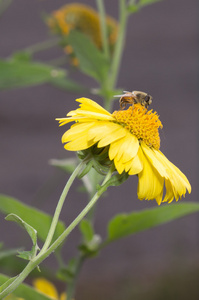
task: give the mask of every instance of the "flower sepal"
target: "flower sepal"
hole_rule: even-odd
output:
[[[87,164],[85,168],[78,177],[81,178],[87,174],[90,170],[92,167],[101,175],[106,175],[109,170],[112,163],[108,155],[108,147],[100,148],[97,147],[96,144],[91,147],[85,150],[79,151],[77,153],[78,157],[82,160],[87,160]]]

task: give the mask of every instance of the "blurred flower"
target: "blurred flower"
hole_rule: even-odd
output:
[[[68,4],[53,12],[51,16],[47,19],[47,23],[53,33],[58,34],[65,36],[69,34],[71,30],[75,29],[81,32],[87,36],[91,39],[98,49],[102,49],[102,40],[100,22],[99,16],[97,12],[93,9],[90,6],[78,3],[73,4]],[[117,39],[118,29],[118,24],[116,20],[109,16],[107,16],[106,20],[107,30],[109,45],[111,53],[113,49]],[[73,57],[71,58],[75,58],[73,52],[71,45],[65,47],[65,51]],[[74,64],[77,64],[77,60],[74,60]]]
[[[140,104],[135,104],[126,110],[115,111],[112,115],[95,102],[86,98],[81,98],[76,100],[81,103],[79,108],[68,113],[66,118],[61,118],[57,119],[61,126],[73,121],[77,122],[62,136],[62,142],[65,143],[65,149],[72,151],[77,151],[86,149],[91,147],[97,143],[97,147],[101,148],[109,146],[108,154],[110,159],[114,161],[115,167],[120,174],[124,171],[131,175],[138,175],[138,197],[141,201],[142,199],[151,200],[156,199],[157,203],[166,202],[171,202],[175,197],[176,201],[185,195],[187,189],[190,194],[191,190],[190,183],[184,174],[174,165],[167,159],[159,149],[160,145],[160,139],[158,129],[163,127],[156,112],[150,111]],[[166,191],[164,199],[162,201],[164,186],[165,185]]]
[[[67,298],[66,293],[63,293],[59,296],[58,292],[55,286],[49,281],[44,278],[35,278],[33,282],[33,287],[34,285],[35,289],[44,294],[51,297],[52,299],[57,300],[67,300]]]

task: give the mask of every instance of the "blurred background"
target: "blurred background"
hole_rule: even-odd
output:
[[[147,92],[153,96],[152,108],[157,111],[164,126],[161,132],[161,151],[186,174],[192,186],[192,192],[184,201],[197,201],[198,184],[197,180],[198,168],[198,146],[197,142],[198,112],[198,0],[165,0],[144,8],[129,19],[124,53],[117,86],[125,90],[141,90]],[[199,215],[193,214],[181,219],[125,239],[108,247],[98,256],[85,264],[80,275],[76,299],[162,299],[199,299],[198,281],[199,277]],[[49,160],[53,158],[66,158],[75,155],[64,150],[60,140],[65,128],[59,128],[55,120],[56,117],[64,117],[68,111],[77,107],[75,99],[81,96],[89,97],[101,104],[100,98],[86,93],[82,95],[72,92],[66,92],[48,84],[44,84],[39,86],[1,91],[0,116],[1,147],[0,164],[1,168],[0,193],[6,194],[39,208],[49,213],[53,213],[59,196],[69,175],[49,165]],[[9,57],[12,53],[49,38],[49,31],[43,20],[43,16],[72,1],[35,0],[33,1],[15,0],[1,18],[0,35],[0,58]],[[118,213],[144,209],[158,205],[154,202],[141,201],[137,200],[137,178],[133,175],[121,187],[109,188],[107,195],[99,201],[95,226],[97,233],[106,236],[106,224],[111,217]],[[68,224],[86,204],[87,195],[76,193],[80,183],[77,179],[71,190],[68,199],[64,206],[61,218]],[[9,247],[27,246],[26,235],[16,225],[5,221],[1,213],[0,239]],[[75,246],[79,240],[79,231],[75,230],[64,248],[64,255],[66,260],[75,254]],[[63,52],[58,47],[35,55],[35,60],[46,62],[54,59]],[[74,69],[71,73],[72,78],[86,86],[95,87],[97,83]],[[108,15],[118,18],[117,1],[110,0],[105,3]],[[43,263],[56,269],[56,264],[51,256]],[[78,1],[96,8],[95,1]],[[114,105],[114,109],[119,109],[117,100]]]

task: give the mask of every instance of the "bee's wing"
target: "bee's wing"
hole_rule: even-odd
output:
[[[133,94],[131,92],[127,91],[123,91],[124,94],[118,95],[114,95],[114,97],[118,97],[129,96],[129,94]]]
[[[115,95],[112,97],[123,97],[125,95],[123,94],[119,95]]]

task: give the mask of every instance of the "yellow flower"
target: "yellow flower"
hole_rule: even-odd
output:
[[[100,19],[98,13],[93,9],[90,6],[78,3],[73,4],[69,4],[62,7],[56,11],[53,12],[52,17],[48,18],[47,23],[50,28],[52,32],[60,34],[64,36],[69,35],[70,31],[74,29],[79,31],[88,36],[93,42],[97,48],[102,49],[102,40],[100,23]],[[109,16],[107,16],[106,20],[108,39],[111,52],[112,51],[117,39],[118,31],[118,24],[116,20]],[[66,52],[69,54],[73,54],[71,47],[65,47]]]
[[[44,278],[38,278],[33,281],[33,285],[35,288],[35,289],[44,294],[50,297],[55,300],[67,300],[67,298],[66,293],[63,293],[59,296],[58,292],[55,286],[49,281]]]
[[[184,174],[174,165],[167,159],[159,149],[160,145],[160,139],[158,129],[163,126],[156,112],[149,111],[140,104],[135,104],[126,110],[115,111],[112,115],[95,102],[86,98],[81,98],[76,100],[81,103],[79,108],[68,113],[66,118],[61,118],[57,119],[61,126],[73,121],[77,122],[62,136],[62,142],[65,143],[65,149],[72,151],[77,151],[86,149],[97,143],[97,148],[108,147],[109,159],[114,161],[115,167],[120,174],[125,171],[130,175],[138,174],[138,197],[141,201],[142,199],[151,200],[156,199],[157,203],[166,202],[171,202],[175,198],[177,202],[180,197],[185,195],[187,189],[190,194],[191,190],[190,183]],[[164,184],[166,192],[163,200]]]

